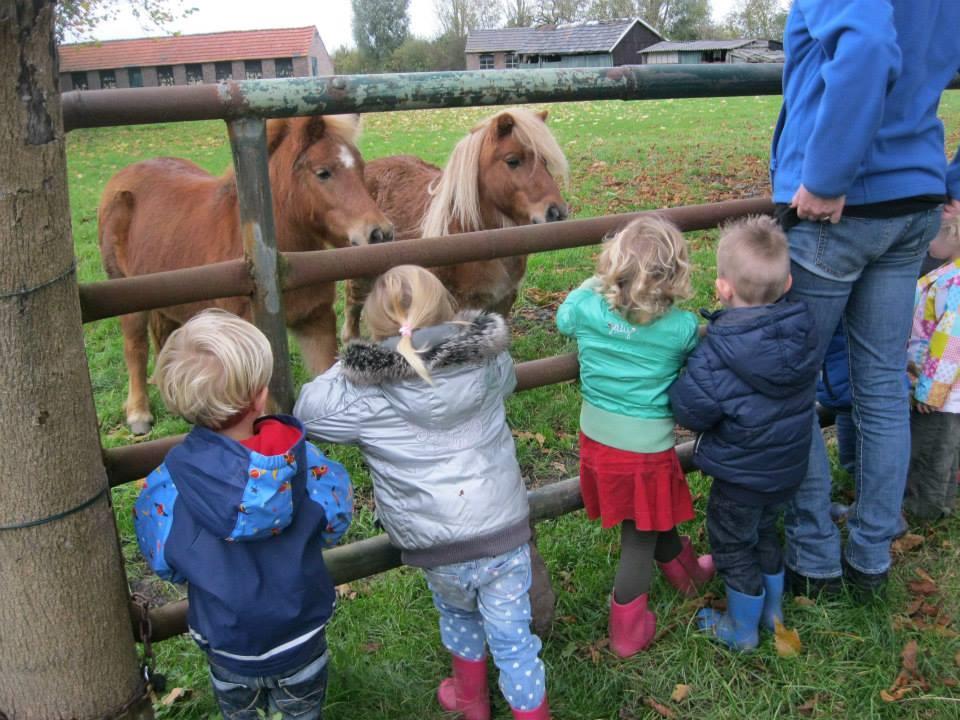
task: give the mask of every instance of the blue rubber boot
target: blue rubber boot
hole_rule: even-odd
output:
[[[779,573],[772,575],[763,574],[764,600],[763,611],[761,617],[761,627],[771,632],[775,630],[775,619],[783,624],[782,598],[784,590],[785,573],[783,569]]]
[[[758,630],[764,606],[765,594],[751,596],[740,593],[727,586],[727,611],[723,613],[710,609],[702,609],[697,616],[698,626],[703,631],[714,636],[719,641],[733,649],[743,651],[753,650],[758,644],[759,640]]]

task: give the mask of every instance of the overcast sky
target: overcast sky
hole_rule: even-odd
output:
[[[245,2],[241,0],[182,0],[181,7],[196,7],[198,11],[183,19],[175,21],[167,30],[171,32],[196,33],[309,25],[316,25],[327,49],[331,52],[344,45],[353,45],[351,30],[351,0],[269,0],[265,2]],[[95,37],[100,40],[139,37],[146,35],[163,34],[154,28],[144,28],[130,13],[125,12],[116,20],[98,26]],[[440,32],[433,0],[410,0],[411,29],[414,35],[432,37]],[[711,0],[715,17],[721,17],[733,6],[734,0]]]

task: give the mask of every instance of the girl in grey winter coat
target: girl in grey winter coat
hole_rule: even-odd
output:
[[[528,505],[503,402],[516,385],[513,362],[508,352],[509,331],[501,316],[476,312],[455,314],[452,297],[431,273],[416,266],[399,266],[379,277],[364,306],[364,320],[375,341],[351,343],[338,363],[304,387],[294,411],[313,439],[358,445],[372,474],[378,517],[406,563],[424,568],[440,617],[441,640],[453,656],[453,677],[442,682],[437,697],[445,710],[461,712],[467,720],[486,720],[490,715],[484,645],[488,645],[500,672],[500,686],[517,719],[536,720],[549,719],[539,638],[530,631],[530,566]]]

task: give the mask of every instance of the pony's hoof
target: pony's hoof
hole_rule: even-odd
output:
[[[149,434],[152,429],[152,420],[145,420],[129,421],[129,427],[132,434],[136,436],[141,436]]]

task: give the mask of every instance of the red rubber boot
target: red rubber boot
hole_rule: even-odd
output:
[[[697,596],[700,587],[708,582],[716,573],[711,555],[696,556],[688,536],[680,536],[682,550],[674,559],[666,563],[657,563],[667,582],[684,595],[688,597]]]
[[[545,696],[539,708],[529,711],[524,711],[511,708],[514,720],[551,720],[551,717],[548,705],[548,701]]]
[[[486,659],[473,661],[452,654],[453,676],[442,681],[438,689],[437,695],[439,703],[445,711],[461,713],[463,720],[490,720],[491,715],[489,697]]]
[[[611,595],[609,623],[608,627],[611,651],[623,658],[629,657],[645,649],[653,639],[656,627],[656,615],[648,610],[648,592],[621,606]]]

